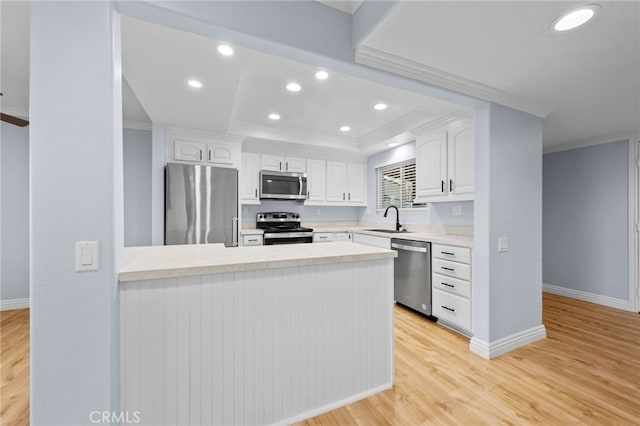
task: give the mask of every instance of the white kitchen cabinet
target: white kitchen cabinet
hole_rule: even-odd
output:
[[[313,237],[313,243],[320,242],[344,241],[351,241],[351,233],[347,232],[314,232]]]
[[[474,129],[472,120],[463,120],[455,124],[439,129],[416,135],[416,202],[424,202],[466,200],[473,199],[474,187]]]
[[[263,245],[263,235],[253,234],[251,235],[243,235],[241,240],[243,246],[252,246]]]
[[[327,178],[326,169],[326,160],[311,159],[307,159],[307,178],[308,202],[324,202],[326,199]]]
[[[472,293],[471,274],[471,250],[465,247],[451,246],[439,244],[432,244],[432,306],[433,314],[440,323],[466,335],[471,335],[472,328],[471,315],[471,297]]]
[[[240,176],[241,184],[240,186],[241,190],[240,197],[243,204],[259,203],[259,175],[261,159],[260,154],[254,153],[248,153],[246,152],[241,154],[241,165]]]
[[[174,149],[174,156],[175,160],[186,161],[199,162],[204,161],[205,155],[206,144],[204,143],[187,141],[179,140],[175,140]]]
[[[239,153],[239,145],[227,141],[201,142],[175,139],[174,144],[174,160],[181,161],[198,162],[212,165],[231,166],[238,166],[239,158],[237,158]]]
[[[334,234],[334,241],[351,241],[352,239],[352,234],[349,232],[338,232]]]
[[[366,168],[364,164],[327,161],[326,172],[327,176],[326,193],[326,199],[327,203],[335,204],[358,205],[364,205],[366,202]]]
[[[306,159],[298,157],[286,157],[275,155],[263,154],[261,160],[261,167],[263,170],[306,173]]]

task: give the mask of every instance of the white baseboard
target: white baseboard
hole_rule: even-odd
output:
[[[546,338],[546,329],[544,325],[540,325],[535,327],[519,332],[492,342],[486,342],[473,336],[470,341],[470,350],[486,359],[492,359],[515,349]]]
[[[289,425],[300,422],[309,418],[317,416],[344,406],[356,402],[392,388],[393,387],[392,383],[388,383],[344,399],[309,411],[280,421],[276,424],[285,425]]]
[[[627,300],[618,299],[612,297],[599,295],[582,291],[543,283],[542,287],[544,292],[576,299],[601,305],[627,311],[635,312],[631,302]]]
[[[22,298],[20,299],[14,299],[0,300],[0,311],[13,310],[17,309],[30,308],[30,298]]]

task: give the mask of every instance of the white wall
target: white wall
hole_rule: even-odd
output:
[[[152,137],[151,131],[128,129],[124,128],[123,132],[124,180],[124,246],[149,246],[152,242]]]
[[[9,301],[19,302],[20,307],[27,307],[29,295],[29,127],[19,127],[2,122],[0,126],[1,187],[0,194],[2,198],[0,215],[2,232],[0,294],[0,299],[4,305]]]
[[[122,180],[122,114],[119,16],[113,13],[111,2],[32,2],[30,33],[30,101],[31,231],[31,344],[30,423],[36,425],[89,425],[92,410],[117,410],[119,398],[119,307],[117,272],[122,266],[123,229]],[[100,269],[92,272],[75,272],[75,241],[98,241]]]
[[[608,143],[544,155],[543,228],[543,283],[591,294],[629,301],[629,237],[628,224],[629,202],[628,176],[629,144],[627,140]]]

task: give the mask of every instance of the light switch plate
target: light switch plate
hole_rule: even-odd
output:
[[[97,271],[99,268],[99,245],[98,241],[78,241],[75,248],[76,254],[76,272],[91,271]]]
[[[509,250],[509,238],[507,237],[500,237],[498,240],[498,251],[501,252],[505,252]]]

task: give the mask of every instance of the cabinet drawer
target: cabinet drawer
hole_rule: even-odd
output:
[[[470,248],[436,244],[432,244],[432,256],[436,258],[455,261],[469,264],[471,260]]]
[[[261,235],[244,235],[242,238],[243,246],[263,245],[263,236]]]
[[[471,331],[471,304],[469,299],[435,289],[433,289],[432,301],[433,315],[439,319],[464,329]]]
[[[391,249],[390,238],[381,237],[363,234],[355,233],[353,235],[353,242],[387,249]]]
[[[471,270],[470,265],[461,263],[438,259],[432,259],[432,271],[435,273],[441,274],[465,280],[470,281],[471,274]]]
[[[325,232],[321,232],[319,233],[314,233],[313,236],[313,242],[328,242],[333,241],[333,234],[331,233]]]
[[[456,294],[463,297],[470,298],[471,292],[471,285],[469,281],[467,281],[443,275],[437,273],[433,273],[432,278],[432,283],[433,289],[436,289],[448,292],[449,293]]]
[[[351,239],[351,234],[346,232],[338,232],[340,233],[335,233],[335,241],[350,241]]]

